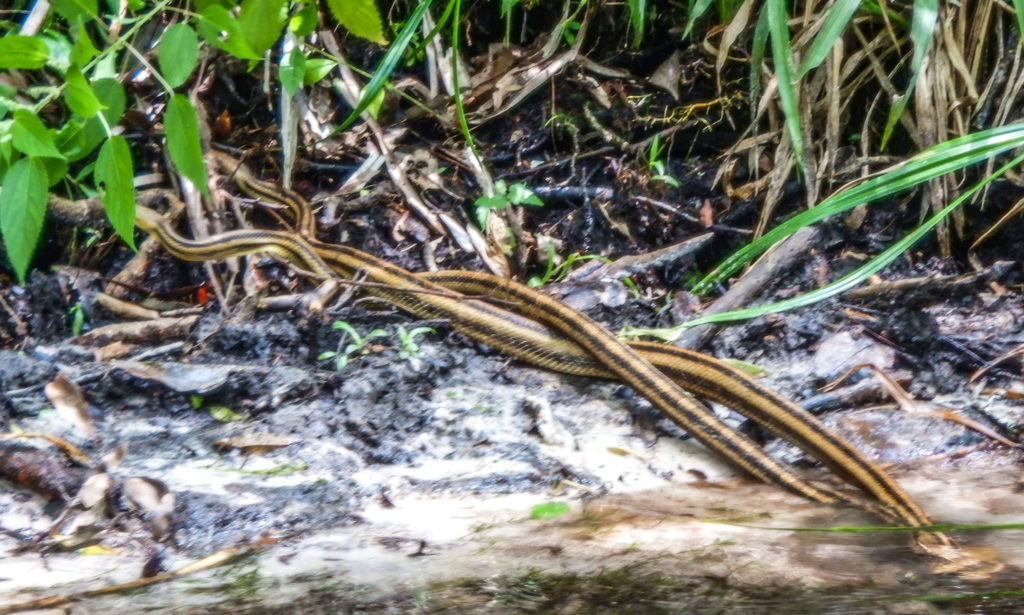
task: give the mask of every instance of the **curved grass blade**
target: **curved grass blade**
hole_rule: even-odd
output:
[[[750,85],[749,92],[751,121],[756,120],[758,101],[762,90],[761,81],[761,70],[768,38],[768,32],[767,11],[760,11],[755,28],[751,46],[750,73],[749,72]]]
[[[1024,123],[1017,123],[984,131],[958,138],[933,146],[891,170],[854,187],[835,194],[813,207],[783,222],[760,238],[741,248],[725,259],[710,273],[694,286],[693,293],[703,294],[780,240],[803,227],[848,210],[857,205],[895,195],[931,179],[985,160],[1010,149],[1024,145]]]
[[[860,4],[860,0],[837,0],[829,11],[821,28],[815,37],[797,73],[797,79],[801,78],[810,70],[821,64],[835,43],[845,30],[847,25]]]
[[[682,37],[684,39],[688,37],[697,19],[701,17],[707,10],[711,6],[712,0],[691,0],[689,4],[688,16]]]
[[[1018,38],[1024,36],[1024,0],[1013,0],[1013,4],[1017,18],[1018,30]]]
[[[390,47],[373,74],[369,82],[365,87],[356,106],[349,115],[334,132],[336,133],[345,129],[364,111],[374,102],[381,93],[391,74],[401,58],[418,28],[424,14],[430,5],[431,0],[421,0],[415,10],[406,22],[401,32]]]
[[[703,324],[722,322],[754,318],[770,313],[776,313],[810,305],[846,291],[858,285],[888,265],[921,239],[944,218],[981,189],[1010,169],[1024,161],[1024,154],[1021,154],[976,184],[955,200],[930,218],[912,232],[854,271],[827,285],[811,292],[771,304],[716,314],[697,318],[670,329],[630,329],[622,332],[626,336],[649,335],[668,341],[673,341],[678,338],[683,329]]]
[[[884,150],[895,126],[905,109],[916,83],[924,57],[929,45],[937,23],[938,0],[915,0],[910,34],[914,47],[914,52],[910,68],[911,72],[910,81],[905,92],[897,98],[890,110],[880,144],[880,149]]]
[[[801,138],[799,107],[797,97],[797,89],[794,85],[791,60],[792,56],[785,3],[781,0],[769,0],[764,7],[768,15],[767,20],[770,33],[775,75],[778,83],[779,99],[784,112],[787,129],[795,156],[798,172],[804,169],[803,143]]]

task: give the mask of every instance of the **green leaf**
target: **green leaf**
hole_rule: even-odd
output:
[[[410,16],[404,25],[402,30],[375,70],[370,81],[365,87],[356,106],[349,115],[334,132],[342,131],[350,124],[378,98],[395,67],[403,56],[412,38],[419,30],[419,25],[427,9],[430,5],[430,0],[421,0],[415,11]],[[460,97],[456,97],[456,102],[461,101]]]
[[[800,128],[800,114],[797,99],[797,93],[792,76],[791,59],[792,55],[787,21],[786,4],[783,0],[768,0],[765,7],[771,38],[771,46],[780,100],[793,151],[796,159],[798,169],[803,170],[803,145]]]
[[[283,87],[290,97],[292,96],[302,84],[305,75],[306,65],[306,57],[299,46],[295,46],[283,60],[279,67],[279,78]]]
[[[15,148],[28,156],[43,157],[64,158],[55,145],[53,135],[34,114],[26,110],[19,109],[14,111],[11,132],[12,141]]]
[[[101,148],[97,159],[94,173],[97,189],[104,191],[102,199],[106,213],[115,230],[134,251],[133,233],[134,229],[135,207],[134,171],[131,156],[127,142],[122,136],[113,136],[106,141]]]
[[[539,504],[532,507],[530,518],[536,520],[542,520],[553,519],[569,511],[569,506],[566,502],[552,501]]]
[[[860,4],[860,0],[836,0],[835,4],[829,9],[822,27],[816,35],[801,65],[797,75],[798,80],[810,70],[820,65],[832,48],[834,44],[846,29],[847,25]]]
[[[172,161],[177,167],[203,194],[207,194],[206,177],[198,127],[198,122],[195,111],[187,97],[181,94],[175,94],[168,103],[164,121],[166,138]]]
[[[96,79],[92,84],[93,91],[106,108],[97,115],[85,121],[82,133],[81,148],[73,151],[61,148],[71,162],[80,160],[95,150],[107,137],[107,133],[100,119],[101,115],[106,121],[107,125],[112,126],[117,124],[126,106],[126,95],[123,87],[117,79],[111,78]]]
[[[712,0],[697,0],[690,2],[690,8],[688,12],[687,22],[682,37],[685,38],[689,35],[697,19],[703,15],[711,5]]]
[[[317,25],[317,14],[315,2],[308,2],[290,19],[289,26],[290,30],[298,37],[305,37],[312,33],[315,29]]]
[[[276,42],[287,19],[287,4],[285,0],[242,0],[238,21],[242,35],[255,54],[261,56]]]
[[[172,87],[176,88],[184,83],[195,67],[199,52],[198,43],[198,36],[190,26],[184,23],[179,23],[167,29],[161,37],[158,47],[158,63],[163,76]]]
[[[219,405],[215,405],[207,408],[211,418],[219,422],[231,422],[244,420],[245,417],[235,412],[230,407]]]
[[[643,33],[645,28],[645,18],[647,10],[647,0],[627,0],[627,4],[629,8],[629,23],[630,27],[633,31],[633,45],[638,48],[642,40]]]
[[[64,158],[44,157],[39,159],[42,163],[46,172],[48,180],[48,187],[52,187],[65,178],[68,172],[69,166]]]
[[[12,68],[17,69],[38,69],[43,67],[47,60],[49,53],[48,49],[42,41],[33,37],[18,35],[7,35],[0,38],[0,69]]]
[[[373,0],[326,0],[332,14],[339,23],[353,34],[378,44],[386,44],[386,40],[383,35],[383,27],[380,15]]]
[[[78,35],[71,50],[69,58],[71,64],[83,66],[97,54],[98,50],[94,45],[84,25],[80,25],[78,31]]]
[[[911,76],[906,91],[898,97],[890,109],[880,144],[880,149],[885,149],[892,132],[903,113],[908,103],[920,72],[922,63],[936,27],[938,7],[938,0],[915,0],[910,35],[914,45],[914,53],[910,68]]]
[[[321,58],[314,58],[305,60],[305,71],[303,79],[303,84],[307,87],[318,82],[329,74],[338,64],[332,60]]]
[[[513,183],[508,188],[508,200],[514,205],[520,205],[543,206],[543,201],[538,197],[525,184],[519,183]]]
[[[73,21],[75,18],[85,16],[96,17],[98,13],[97,0],[54,0],[52,4],[53,8],[60,16],[69,21]]]
[[[66,72],[66,91],[65,100],[69,108],[78,115],[84,118],[91,118],[99,111],[107,107],[100,101],[80,70],[77,66],[73,66]]]
[[[234,19],[225,7],[216,4],[212,4],[202,11],[198,17],[197,27],[199,34],[207,43],[225,51],[238,58],[257,61],[262,57],[254,53],[242,34],[238,21]]]
[[[1017,37],[1019,41],[1024,35],[1024,0],[1013,0],[1014,10],[1016,14],[1018,28]]]
[[[20,283],[24,282],[31,258],[42,229],[46,209],[47,191],[47,176],[42,162],[36,158],[26,157],[16,162],[5,175],[0,193],[0,234],[3,238],[9,260]]]
[[[749,73],[749,82],[750,112],[752,121],[756,118],[757,108],[762,88],[761,77],[762,67],[769,34],[767,11],[763,10],[759,13],[751,44],[751,55]]]

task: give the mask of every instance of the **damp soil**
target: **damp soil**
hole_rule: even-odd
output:
[[[979,612],[980,593],[998,591],[995,604],[1018,604],[1019,530],[962,533],[963,542],[994,548],[1010,572],[974,584],[930,572],[926,559],[913,553],[907,535],[807,535],[779,528],[874,524],[869,515],[814,505],[738,477],[621,385],[546,373],[508,360],[455,333],[443,322],[422,323],[360,302],[333,314],[223,312],[208,307],[188,335],[146,361],[98,361],[61,320],[32,316],[68,313],[68,274],[36,274],[30,286],[4,293],[31,331],[17,348],[0,351],[0,371],[7,428],[63,436],[94,459],[124,445],[124,462],[110,473],[118,483],[134,475],[159,480],[175,494],[172,538],[155,540],[148,515],[116,501],[116,517],[95,527],[102,555],[32,547],[64,507],[22,486],[0,494],[4,549],[15,554],[0,569],[0,585],[11,600],[133,578],[155,555],[165,568],[223,549],[272,537],[276,542],[264,551],[185,585],[173,583],[129,602],[147,610],[170,604],[246,612],[319,612],[326,608],[356,611],[483,612],[771,612],[783,604],[791,612],[816,612],[827,598],[833,613]],[[869,361],[911,374],[910,395],[951,407],[1015,438],[1024,423],[1019,402],[966,382],[979,357],[995,355],[1024,338],[1024,303],[1018,295],[977,288],[959,298],[883,298],[851,306],[837,301],[798,313],[764,318],[722,330],[710,350],[760,366],[773,386],[800,400],[854,364]],[[952,523],[1021,523],[1020,456],[974,432],[937,418],[909,415],[877,398],[825,413],[826,421],[877,462],[884,463],[935,518]],[[59,372],[81,385],[98,432],[92,439],[54,412],[42,389]],[[383,330],[341,368],[322,353],[339,349],[343,338],[334,321],[344,321],[362,334]],[[768,440],[768,450],[813,478],[825,475],[790,447]],[[234,438],[257,440],[270,434],[287,444],[265,450],[224,446]],[[551,520],[530,518],[534,505],[564,501],[569,511]],[[403,352],[398,326],[410,331],[423,324],[416,353]],[[121,598],[94,598],[80,612],[127,607]],[[65,495],[91,471],[67,468]],[[46,590],[15,567],[47,571]],[[990,374],[993,383],[1014,375],[1011,371]],[[613,310],[597,306],[591,312],[600,319]],[[633,299],[636,314],[651,308]],[[51,460],[61,456],[39,444]]]

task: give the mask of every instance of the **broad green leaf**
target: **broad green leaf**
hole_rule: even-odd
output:
[[[85,16],[96,17],[98,12],[97,0],[54,0],[52,4],[53,8],[60,16],[69,21],[72,21],[79,17]]]
[[[31,259],[42,229],[46,209],[47,191],[47,176],[42,162],[32,157],[27,157],[15,162],[4,178],[0,198],[0,230],[9,260],[20,283],[24,283],[25,278]]]
[[[93,91],[99,99],[106,107],[97,115],[85,121],[82,133],[81,149],[71,150],[61,147],[61,151],[65,153],[69,161],[74,162],[83,158],[92,152],[103,142],[107,139],[107,132],[99,118],[101,114],[109,127],[118,124],[126,105],[126,95],[123,87],[117,79],[111,78],[96,79],[92,85]]]
[[[798,169],[803,170],[803,146],[800,128],[800,115],[797,98],[797,93],[792,76],[791,60],[792,56],[786,10],[786,3],[782,0],[768,0],[764,8],[767,12],[775,74],[777,79],[780,102],[785,116],[785,122],[795,156]]]
[[[53,30],[45,30],[35,36],[46,44],[48,52],[47,66],[54,69],[59,72],[65,73],[72,64],[71,57],[73,49],[73,43],[61,32]]]
[[[779,241],[801,228],[846,211],[859,204],[891,197],[944,174],[955,171],[1024,145],[1024,123],[1017,123],[976,133],[942,143],[920,153],[890,171],[831,196],[815,206],[783,222],[758,239],[743,247],[726,258],[710,273],[694,286],[693,293],[706,294],[715,283],[721,282],[741,267]]]
[[[18,35],[5,35],[0,40],[0,69],[14,68],[19,69],[38,69],[43,67],[47,60],[49,53],[47,46],[40,40],[33,37]]]
[[[172,161],[177,167],[202,193],[207,194],[206,178],[197,119],[195,111],[187,97],[181,94],[175,94],[168,103],[164,120],[165,134]]]
[[[79,119],[71,119],[58,131],[55,142],[60,152],[70,160],[77,161],[89,152],[83,152],[86,145],[86,137],[83,128],[83,122]]]
[[[280,36],[287,19],[287,4],[285,0],[242,0],[238,21],[241,32],[249,46],[257,56],[261,56],[275,43]]]
[[[566,502],[552,501],[539,504],[532,507],[530,518],[534,520],[545,520],[555,518],[569,511],[569,506]]]
[[[884,150],[895,126],[902,115],[908,103],[920,72],[922,63],[936,27],[938,7],[938,0],[915,0],[910,35],[914,45],[914,53],[910,68],[911,74],[910,80],[905,92],[898,97],[890,109],[880,144],[880,149]]]
[[[386,44],[386,39],[384,38],[382,20],[373,0],[327,0],[328,7],[336,20],[352,34],[379,44]]]
[[[110,138],[103,144],[98,155],[94,172],[97,189],[103,191],[102,199],[106,213],[114,229],[131,248],[135,250],[133,237],[135,212],[134,170],[129,147],[124,137],[117,135]]]
[[[332,60],[321,58],[314,58],[305,60],[305,70],[303,78],[303,84],[308,87],[318,82],[329,74],[338,64]]]
[[[835,43],[845,30],[850,20],[860,4],[860,0],[836,0],[835,4],[829,9],[822,27],[816,35],[801,65],[797,75],[798,80],[810,70],[820,65]]]
[[[83,66],[97,54],[98,52],[91,39],[86,28],[83,25],[79,27],[77,37],[71,50],[69,59],[71,64]]]
[[[309,1],[303,5],[301,9],[289,20],[289,29],[298,37],[305,37],[315,31],[317,24],[317,14],[315,2]]]
[[[199,52],[198,37],[195,32],[190,26],[184,23],[179,23],[167,29],[161,37],[158,48],[158,63],[163,76],[172,87],[176,88],[184,83],[195,67]]]
[[[237,0],[194,0],[193,3],[197,12],[202,12],[211,6],[219,6],[228,10],[238,5]]]
[[[47,175],[48,181],[48,187],[54,186],[66,177],[68,172],[69,167],[67,162],[64,158],[44,157],[39,159],[43,165]]]
[[[290,97],[294,94],[302,84],[305,75],[306,65],[306,58],[300,47],[296,46],[291,49],[289,53],[283,60],[279,67],[279,76],[282,86]]]
[[[531,190],[525,185],[521,183],[513,183],[508,188],[508,201],[515,205],[520,205],[543,206],[543,201]]]
[[[691,0],[689,10],[688,9],[687,22],[682,37],[685,38],[689,35],[697,19],[703,15],[712,4],[712,0]]]
[[[15,148],[27,156],[64,158],[55,145],[53,136],[38,118],[30,112],[22,109],[14,111],[11,132],[12,141]]]
[[[421,0],[415,11],[410,16],[404,25],[402,30],[375,70],[369,82],[365,87],[356,106],[349,115],[339,126],[335,132],[343,130],[349,125],[380,96],[388,79],[395,67],[403,56],[412,38],[419,30],[419,25],[426,11],[430,4],[430,0]],[[457,101],[461,100],[457,96]]]
[[[65,100],[69,108],[80,117],[91,118],[100,110],[107,108],[97,97],[95,93],[77,66],[73,66],[66,72],[66,91]]]
[[[197,25],[198,33],[207,43],[225,51],[238,58],[257,61],[262,57],[254,53],[242,34],[238,23],[224,7],[217,4],[211,4],[198,15]]]

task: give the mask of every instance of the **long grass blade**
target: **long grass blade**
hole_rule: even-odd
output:
[[[683,329],[703,324],[733,321],[754,318],[770,313],[777,313],[813,304],[846,291],[860,284],[892,262],[919,241],[941,221],[963,203],[991,182],[1024,161],[1024,154],[1021,154],[976,184],[909,234],[854,271],[823,287],[796,297],[765,305],[700,317],[669,329],[625,329],[622,335],[631,336],[649,335],[668,341],[673,341],[678,338]]]
[[[796,159],[798,169],[803,170],[803,152],[797,92],[792,75],[792,58],[785,2],[784,0],[768,0],[764,8],[768,15],[767,20],[771,38],[771,45],[780,100],[788,132]]]
[[[951,140],[934,146],[887,172],[854,187],[835,194],[813,207],[783,222],[760,238],[733,253],[693,287],[693,293],[704,294],[775,243],[801,228],[845,211],[859,204],[893,196],[931,179],[990,158],[1008,150],[1024,145],[1024,122],[987,130]]]
[[[404,54],[410,42],[417,31],[424,14],[430,5],[431,0],[422,0],[403,26],[402,30],[390,47],[373,74],[368,84],[364,88],[361,96],[356,106],[349,115],[339,126],[335,132],[340,132],[346,128],[365,110],[373,103],[381,93],[394,69]]]
[[[890,109],[886,124],[880,144],[880,149],[884,150],[895,126],[908,104],[919,75],[922,63],[937,24],[938,0],[915,0],[911,28],[911,37],[914,48],[914,52],[910,68],[911,72],[910,80],[906,90],[894,103]]]
[[[823,24],[814,39],[797,73],[797,79],[802,78],[807,72],[821,64],[835,43],[845,30],[850,20],[860,4],[860,0],[837,0],[835,4],[829,9]]]

